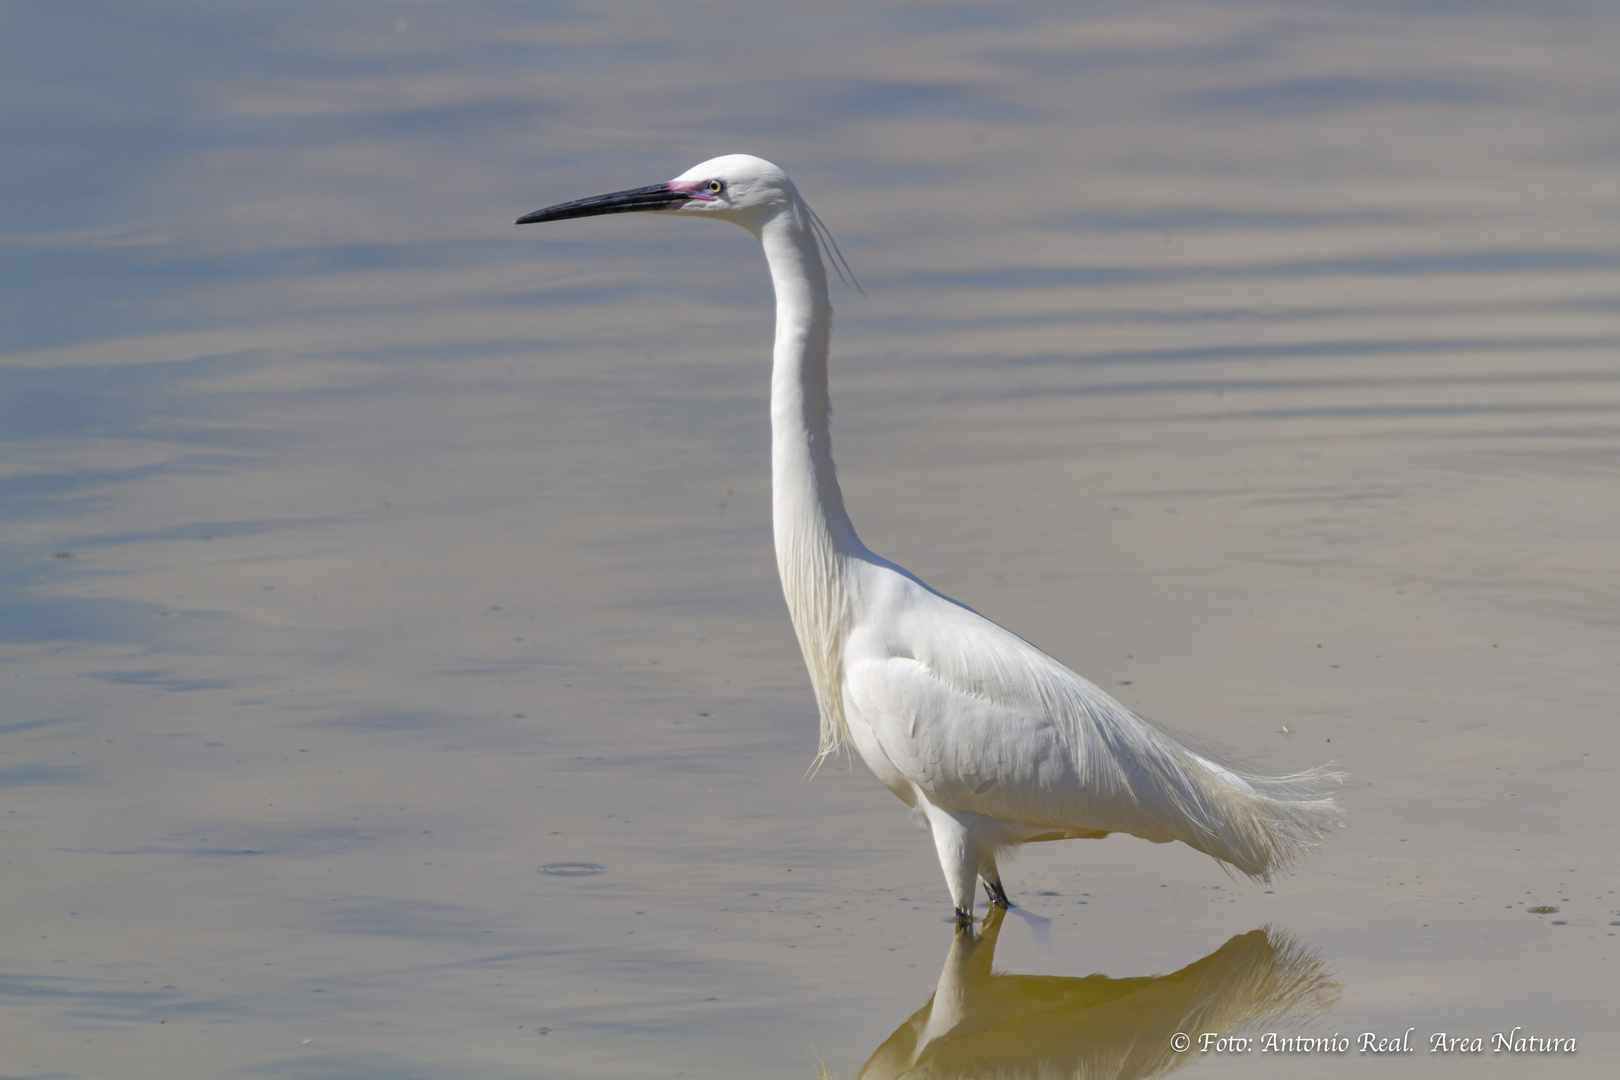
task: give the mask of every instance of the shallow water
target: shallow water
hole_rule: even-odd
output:
[[[338,3],[253,7],[8,5],[0,14],[0,281],[0,1075],[7,1077],[442,1077],[1156,1075],[1607,1076],[1616,1068],[1620,898],[1612,831],[1620,674],[1620,153],[1619,13],[1604,4],[1448,12],[1422,5],[836,6],[785,19],[742,4],[583,6]],[[1031,846],[1006,873],[1018,909],[977,942],[955,936],[932,845],[858,763],[829,765],[805,783],[817,722],[770,555],[765,397],[771,295],[756,246],[740,229],[636,216],[515,229],[513,217],[551,202],[652,182],[734,149],[778,160],[836,233],[866,292],[839,291],[832,375],[841,480],[869,545],[1035,642],[1146,714],[1273,772],[1337,761],[1349,824],[1292,877],[1251,887],[1190,850],[1121,839]],[[1180,1029],[1350,1037],[1348,1052],[1165,1051]],[[1577,1039],[1575,1055],[1491,1053],[1492,1033]],[[1353,1040],[1412,1029],[1412,1053],[1360,1053]],[[1484,1053],[1429,1052],[1434,1033],[1484,1037]]]

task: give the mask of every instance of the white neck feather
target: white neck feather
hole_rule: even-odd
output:
[[[849,614],[844,575],[849,558],[868,555],[848,517],[837,480],[830,445],[827,364],[832,315],[824,269],[807,208],[797,202],[766,221],[759,232],[773,280],[777,303],[771,394],[773,522],[776,553],[784,593],[822,715],[819,760],[836,751],[848,734],[843,708],[841,651]]]

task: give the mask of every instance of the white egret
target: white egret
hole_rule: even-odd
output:
[[[1326,790],[1340,775],[1321,768],[1280,777],[1253,776],[1195,753],[1035,647],[870,551],[859,539],[845,509],[830,452],[827,366],[832,313],[822,259],[842,261],[832,240],[781,168],[753,156],[729,155],[708,161],[667,182],[556,205],[519,218],[523,224],[625,212],[659,212],[719,218],[746,227],[762,244],[776,292],[776,320],[771,389],[773,527],[780,579],[821,714],[821,758],[850,743],[881,782],[922,816],[931,831],[959,921],[969,922],[980,878],[993,904],[1008,905],[996,857],[1021,843],[1125,833],[1156,842],[1179,840],[1262,882],[1309,850],[1339,821],[1340,811]]]

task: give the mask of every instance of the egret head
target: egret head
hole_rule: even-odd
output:
[[[519,217],[517,225],[625,212],[664,212],[711,215],[735,222],[757,232],[765,219],[801,204],[791,180],[777,165],[750,155],[724,155],[699,164],[671,181],[556,205]]]
[[[559,204],[519,217],[517,225],[628,212],[660,212],[711,216],[738,223],[759,237],[770,221],[784,222],[812,237],[812,241],[840,278],[864,293],[827,229],[800,196],[791,180],[778,166],[754,156],[737,154],[721,156],[702,163],[670,181]]]

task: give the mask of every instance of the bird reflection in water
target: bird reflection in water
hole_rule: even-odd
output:
[[[991,1077],[1001,1080],[1068,1077],[1119,1080],[1165,1076],[1198,1055],[1198,1034],[1229,1031],[1264,1020],[1293,1021],[1324,1013],[1336,1003],[1340,987],[1323,968],[1319,955],[1284,933],[1267,927],[1236,936],[1216,951],[1170,975],[1127,978],[992,974],[993,954],[1004,911],[992,907],[977,937],[967,927],[957,931],[933,997],[876,1050],[857,1075],[860,1080]],[[1178,1032],[1191,1037],[1190,1049],[1177,1053],[1171,1041]]]

